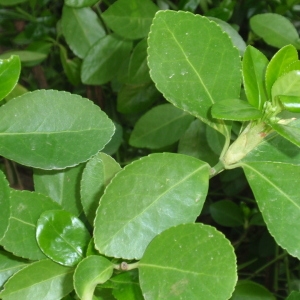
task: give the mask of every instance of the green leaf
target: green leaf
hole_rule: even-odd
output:
[[[96,248],[102,253],[108,256],[120,257],[129,259],[140,258],[148,244],[157,234],[174,225],[195,221],[201,210],[205,199],[208,187],[209,168],[207,164],[197,159],[185,155],[168,153],[159,153],[144,157],[128,165],[116,175],[107,188],[101,199],[99,207],[96,214],[94,235]]]
[[[298,300],[300,296],[300,292],[298,291],[292,291],[286,299],[287,300]]]
[[[6,300],[34,299],[53,300],[61,299],[73,290],[73,268],[62,266],[51,261],[51,260],[46,259],[31,264],[18,272],[7,281],[2,292],[0,294],[1,299]]]
[[[246,101],[238,99],[228,99],[220,101],[214,104],[213,104],[212,108],[211,113],[214,118],[229,120],[240,121],[245,121],[254,120],[258,119],[262,117],[262,112],[254,107]]]
[[[300,94],[299,92],[299,96],[291,96],[281,95],[278,97],[285,110],[287,110],[291,112],[299,113],[300,111]]]
[[[296,60],[298,61],[295,61],[289,64],[284,70],[284,74],[289,73],[291,71],[296,70],[300,70],[300,60]]]
[[[144,255],[139,263],[139,271],[140,283],[145,299],[149,300],[164,299],[181,299],[185,300],[196,299],[213,299],[217,300],[228,299],[232,293],[237,280],[236,261],[233,248],[224,235],[211,226],[201,224],[183,224],[169,229],[156,236],[151,242],[147,248]]]
[[[16,84],[16,85],[12,91],[5,97],[6,102],[10,101],[12,99],[22,95],[28,92],[28,91],[25,87],[20,84]]]
[[[1,206],[0,213],[0,221],[1,219],[0,226],[0,242],[2,238],[3,238],[8,227],[10,215],[10,193],[9,184],[4,175],[2,171],[0,171],[0,208]]]
[[[117,152],[123,141],[123,129],[121,125],[115,122],[114,121],[115,128],[115,132],[110,141],[105,146],[101,151],[109,155],[115,154]]]
[[[277,162],[251,162],[242,164],[243,168],[265,222],[270,233],[281,247],[285,249],[293,256],[300,258],[300,239],[298,233],[300,229],[299,223],[300,213],[300,206],[299,195],[300,191],[299,182],[292,178],[299,178],[300,174],[300,166]]]
[[[27,93],[15,99],[11,100],[0,108],[0,155],[6,157],[22,164],[45,169],[59,169],[78,164],[86,160],[103,148],[105,144],[109,141],[114,131],[113,123],[108,118],[99,108],[87,99],[64,92],[49,90],[38,90],[38,91]]]
[[[243,79],[244,87],[248,102],[253,106],[260,110],[262,110],[264,103],[268,100],[265,88],[265,77],[266,69],[268,64],[268,60],[263,53],[253,47],[249,45],[246,49],[243,59]]]
[[[0,243],[6,250],[18,256],[32,260],[37,260],[45,258],[36,241],[36,223],[41,214],[45,211],[53,209],[60,209],[60,206],[50,198],[41,194],[34,192],[12,190],[10,199],[11,207],[11,212],[8,229],[4,237]]]
[[[70,48],[74,53],[76,55],[81,58],[84,58],[89,50],[96,41],[105,36],[105,32],[97,15],[90,7],[80,8],[72,8],[65,5],[62,12],[62,28],[64,36]]]
[[[80,182],[84,164],[82,164],[75,167],[62,170],[48,170],[34,169],[34,177],[33,175],[35,191],[43,194],[48,196],[60,204],[63,209],[70,212],[77,216],[82,212],[82,208],[80,198],[80,187],[78,183]]]
[[[103,19],[109,28],[122,37],[133,40],[142,38],[146,37],[148,33],[150,28],[151,22],[158,8],[152,1],[148,0],[117,0],[114,4],[110,5],[108,9],[101,15]]]
[[[83,83],[87,84],[96,85],[100,85],[108,82],[115,77],[123,61],[128,57],[132,47],[132,42],[125,40],[121,39],[115,35],[108,35],[98,40],[92,47],[91,47],[83,61],[82,65],[81,74],[81,78]]]
[[[148,40],[148,64],[150,68],[150,75],[153,80],[166,99],[176,106],[188,112],[212,126],[217,128],[226,137],[230,137],[230,130],[222,120],[212,120],[210,116],[210,109],[211,105],[224,99],[234,98],[238,98],[240,93],[241,74],[240,71],[241,64],[238,50],[232,44],[230,39],[215,22],[210,21],[204,17],[186,12],[176,12],[168,10],[169,11],[159,11],[154,18]]]
[[[54,261],[60,264],[68,266],[76,265],[79,261],[83,259],[86,250],[91,237],[84,224],[77,218],[67,211],[59,210],[50,210],[43,212],[37,222],[36,233],[36,238],[39,246],[44,253],[45,254]]]
[[[20,60],[18,56],[12,56],[8,59],[0,61],[0,101],[4,98],[13,90],[16,85],[18,81],[21,69],[21,67]]]
[[[298,54],[296,50],[292,45],[288,45],[279,50],[272,58],[270,62],[267,67],[266,74],[266,88],[269,100],[270,98],[271,100],[271,90],[273,86],[277,79],[285,73],[285,69],[292,63],[298,60]]]
[[[14,51],[9,51],[2,54],[0,56],[1,59],[8,59],[12,56],[18,56],[20,61],[23,63],[30,63],[31,67],[33,65],[39,64],[42,61],[47,58],[47,54],[39,52],[30,51],[22,50],[12,50]]]
[[[129,140],[130,145],[137,147],[144,147],[152,149],[158,149],[170,145],[179,140],[179,139],[190,125],[194,118],[192,115],[181,110],[170,104],[163,104],[153,108],[144,114],[136,123]]]
[[[103,257],[93,255],[86,258],[79,263],[75,271],[74,276],[74,285],[76,293],[80,299],[88,300],[92,300],[94,292],[96,286],[105,282],[112,276],[114,265],[107,259]]]
[[[211,215],[214,220],[214,221],[223,226],[232,227],[244,226],[244,218],[243,213],[241,209],[238,205],[231,201],[227,200],[222,200],[214,203],[210,205],[210,211]]]
[[[25,2],[29,1],[27,0],[0,0],[0,4],[3,5],[10,6]]]
[[[268,44],[277,48],[280,48],[289,44],[293,44],[295,46],[299,49],[300,48],[299,35],[296,29],[292,23],[286,18],[278,14],[272,13],[266,13],[264,14],[258,14],[254,16],[250,19],[250,25],[253,31],[259,36]]]
[[[79,8],[92,6],[98,2],[100,0],[66,0],[64,1],[65,5],[71,6],[69,7]]]
[[[105,154],[100,152],[95,156],[87,163],[82,175],[81,186],[81,202],[85,213],[87,218],[91,225],[93,224],[97,208],[99,204],[100,199],[104,192],[105,187],[109,184],[111,180],[121,169],[120,165],[111,157]]]

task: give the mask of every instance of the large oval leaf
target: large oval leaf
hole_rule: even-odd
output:
[[[93,155],[103,148],[110,139],[114,131],[114,125],[100,109],[90,101],[77,95],[69,94],[71,93],[49,90],[38,90],[38,91],[27,93],[15,99],[11,100],[0,108],[0,154],[19,163],[39,168],[48,169],[59,169],[75,165],[87,160]]]
[[[9,184],[4,175],[2,171],[0,171],[0,208],[1,206],[0,213],[0,221],[1,219],[0,226],[0,240],[2,239],[8,227],[10,215],[10,193]]]
[[[233,291],[237,280],[236,259],[234,253],[234,249],[224,235],[211,226],[200,224],[183,224],[164,231],[153,239],[147,248],[144,255],[139,263],[139,269],[140,285],[146,300],[168,299],[177,300],[206,299],[216,300],[229,299]]]
[[[95,221],[95,245],[100,252],[108,256],[120,257],[129,259],[140,258],[148,244],[157,234],[170,227],[181,223],[194,222],[200,212],[207,193],[209,173],[209,168],[207,164],[197,159],[180,154],[160,153],[145,157],[128,165],[116,175],[101,198]]]

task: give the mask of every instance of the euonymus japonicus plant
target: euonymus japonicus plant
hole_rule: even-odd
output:
[[[299,220],[300,214],[299,160],[300,64],[295,46],[288,45],[279,50],[270,61],[259,51],[251,46],[247,47],[242,60],[230,37],[213,21],[201,16],[185,12],[159,11],[154,18],[148,40],[148,62],[151,78],[164,96],[173,105],[196,126],[206,126],[208,141],[215,135],[223,143],[220,151],[216,148],[211,157],[219,156],[215,164],[213,159],[201,160],[188,155],[173,153],[155,153],[132,162],[122,169],[113,158],[100,151],[109,141],[114,133],[114,124],[100,109],[87,99],[64,92],[49,90],[38,90],[10,100],[0,107],[0,155],[34,169],[35,192],[14,190],[9,187],[4,175],[0,174],[0,244],[6,251],[0,251],[1,263],[7,267],[0,280],[4,287],[0,294],[1,299],[174,299],[230,299],[237,281],[237,266],[233,247],[223,234],[210,226],[194,222],[201,211],[207,195],[209,179],[226,169],[242,168],[252,189],[267,226],[277,243],[293,256],[300,258]],[[8,95],[18,81],[21,66],[18,57],[14,56],[1,62],[0,69],[1,99]],[[66,188],[70,182],[77,182],[80,187],[80,200],[74,196],[76,187]],[[131,144],[138,143],[138,137],[144,136],[134,131],[131,138]],[[239,123],[239,131],[236,138],[232,138],[232,127]]]

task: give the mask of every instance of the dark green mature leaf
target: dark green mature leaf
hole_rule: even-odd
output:
[[[139,263],[139,273],[141,289],[146,300],[167,299],[180,300],[201,299],[224,300],[229,298],[233,291],[237,280],[236,259],[234,253],[234,249],[224,235],[211,226],[201,224],[184,224],[168,229],[155,237],[151,242],[145,251],[145,253]]]
[[[92,299],[94,292],[96,286],[105,282],[111,277],[113,272],[114,266],[109,260],[101,256],[91,255],[80,262],[77,267],[74,274],[74,285],[76,293],[80,299]]]
[[[62,265],[71,266],[76,265],[81,260],[82,260],[86,251],[91,237],[84,224],[77,218],[67,211],[59,210],[50,210],[43,212],[37,222],[36,233],[36,238],[39,246],[44,253],[46,255],[54,261]]]
[[[0,171],[0,208],[1,206],[0,213],[0,221],[1,219],[0,226],[0,242],[3,237],[8,227],[10,215],[10,193],[9,184],[4,175],[2,171]]]
[[[62,266],[50,260],[46,259],[31,264],[18,272],[7,281],[2,292],[0,294],[1,299],[6,300],[34,299],[53,300],[61,299],[73,290],[73,282],[72,278],[74,269],[69,267]]]
[[[101,15],[108,27],[112,29],[116,33],[121,36],[127,39],[138,39],[146,37],[148,33],[150,28],[151,22],[158,8],[152,1],[148,0],[117,0],[114,4],[110,5],[108,9]]]
[[[270,13],[263,14],[258,14],[254,16],[250,19],[250,25],[252,29],[258,36],[262,37],[264,41],[268,44],[277,48],[280,48],[289,44],[293,44],[295,46],[300,49],[299,35],[296,29],[292,23],[286,18],[278,14]]]
[[[292,291],[286,299],[287,300],[298,300],[300,297],[300,292],[296,291]]]
[[[153,21],[148,41],[149,46],[148,51],[148,62],[150,69],[150,74],[158,89],[164,94],[165,98],[176,106],[187,111],[217,129],[228,138],[230,134],[229,129],[222,120],[216,120],[212,121],[210,115],[210,109],[211,105],[224,99],[235,98],[239,98],[241,77],[240,70],[241,64],[238,50],[233,46],[231,41],[227,34],[223,32],[217,24],[204,17],[186,12],[176,12],[170,11],[161,11],[157,13]]]
[[[100,85],[106,83],[112,79],[117,73],[122,63],[129,55],[130,51],[132,47],[132,43],[127,40],[121,39],[115,35],[108,35],[98,40],[92,47],[91,47],[83,61],[82,65],[81,76],[82,82],[86,84],[96,85]]]
[[[100,108],[87,99],[64,92],[49,90],[38,90],[38,91],[27,93],[15,99],[11,100],[0,108],[0,154],[6,157],[22,164],[45,169],[59,169],[78,164],[86,160],[103,148],[105,144],[109,141],[114,131],[114,125]]]
[[[200,212],[207,193],[208,186],[209,168],[207,164],[197,159],[185,155],[168,153],[159,153],[144,157],[128,165],[116,175],[106,189],[105,193],[101,199],[99,207],[96,214],[94,235],[96,248],[104,255],[132,259],[142,257],[144,251],[148,244],[157,234],[170,227],[178,224],[195,221]]]
[[[215,103],[212,107],[211,113],[214,118],[229,120],[240,121],[245,121],[254,120],[258,119],[262,117],[262,112],[247,102],[242,100],[236,99],[227,99],[219,102]]]
[[[8,251],[13,253],[17,256],[33,260],[44,259],[44,255],[38,246],[36,239],[36,224],[39,217],[44,211],[54,209],[60,209],[60,206],[50,198],[41,194],[34,192],[12,190],[10,199],[11,207],[11,212],[8,229],[4,237],[0,242],[1,245]]]
[[[121,169],[120,165],[111,157],[105,154],[100,152],[95,156],[87,163],[82,175],[81,186],[81,201],[83,208],[87,218],[91,225],[93,224],[97,208],[99,204],[100,199],[104,192],[105,187],[107,186],[116,173],[120,171]]]
[[[7,5],[5,6],[11,5],[15,5],[21,3],[29,1],[27,0],[0,0],[0,4],[3,5]]]
[[[293,122],[286,125],[281,124],[277,123],[275,124],[271,124],[272,128],[279,134],[297,146],[300,147],[300,129],[297,125],[295,126],[294,126]]]
[[[21,67],[20,60],[18,56],[12,56],[8,59],[0,61],[0,101],[4,98],[13,90],[16,85],[18,81],[21,69]]]
[[[89,50],[96,41],[105,36],[105,31],[102,26],[100,20],[97,15],[90,7],[80,8],[73,8],[66,6],[64,6],[62,14],[62,27],[63,33],[68,44],[70,48],[74,53],[76,55],[81,58],[84,58]]]
[[[171,144],[179,140],[190,124],[193,121],[194,117],[188,113],[181,110],[170,104],[163,104],[153,108],[144,114],[136,123],[129,140],[130,145],[137,147],[144,147],[152,149],[158,149]]]
[[[121,125],[115,122],[114,121],[115,128],[115,132],[108,144],[106,144],[102,151],[103,152],[109,155],[112,155],[116,153],[121,145],[123,141],[123,129]]]
[[[77,8],[88,7],[93,5],[97,3],[98,2],[100,1],[98,0],[65,0],[65,4],[71,7]]]
[[[262,110],[264,103],[268,100],[265,87],[265,77],[266,69],[268,64],[268,60],[263,53],[253,47],[249,45],[246,49],[243,59],[243,79],[244,87],[248,102],[253,106],[260,110]]]
[[[60,204],[63,209],[72,213],[77,216],[82,212],[82,207],[80,201],[80,184],[79,184],[84,166],[84,163],[75,167],[62,170],[48,170],[34,169],[34,177],[33,175],[35,191],[43,194],[48,196],[55,201]]]
[[[293,256],[300,258],[300,241],[299,234],[300,226],[298,221],[300,217],[300,204],[299,197],[300,189],[299,182],[293,178],[300,178],[300,166],[285,163],[275,162],[251,162],[242,164],[243,168],[265,222],[269,231],[279,245],[286,250]]]

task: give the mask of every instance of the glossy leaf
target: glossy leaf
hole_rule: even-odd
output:
[[[6,300],[34,299],[53,300],[61,299],[73,290],[73,284],[72,280],[73,272],[73,268],[62,266],[47,259],[45,259],[31,264],[18,272],[7,281],[2,292],[0,294],[1,299]]]
[[[20,60],[18,56],[12,56],[8,59],[4,60],[0,60],[0,101],[4,98],[13,90],[16,85],[18,81],[21,69],[21,67]]]
[[[81,186],[81,202],[85,213],[87,218],[91,225],[93,224],[97,208],[99,204],[100,199],[104,192],[104,190],[116,173],[120,171],[121,169],[120,165],[111,157],[105,154],[100,152],[90,160],[86,165],[82,175]]]
[[[48,170],[34,169],[34,177],[33,175],[35,191],[43,194],[48,196],[55,201],[60,204],[63,209],[72,213],[77,216],[82,212],[82,207],[80,201],[80,187],[78,183],[80,181],[84,165],[85,164],[80,165],[72,168],[68,168],[63,170]]]
[[[0,243],[6,250],[18,256],[32,260],[36,260],[46,258],[38,246],[35,235],[37,221],[41,213],[47,210],[56,209],[60,209],[60,206],[50,198],[41,194],[34,192],[12,190],[10,199],[11,207],[10,206],[11,212],[8,229],[4,237]]]
[[[243,79],[244,87],[248,102],[253,106],[260,110],[262,110],[264,103],[268,100],[265,88],[265,77],[266,69],[268,64],[268,60],[263,53],[251,46],[248,46],[245,52],[243,59]]]
[[[80,299],[88,300],[92,300],[94,292],[96,286],[105,282],[111,277],[113,272],[114,266],[109,260],[101,256],[92,255],[86,258],[79,263],[75,271],[74,276],[74,285],[76,293]]]
[[[204,17],[186,12],[176,12],[168,10],[158,12],[154,18],[148,40],[148,61],[151,77],[166,99],[176,106],[186,111],[199,118],[210,125],[217,128],[223,135],[230,137],[229,129],[222,120],[212,120],[210,117],[210,109],[211,105],[224,99],[239,97],[241,76],[240,71],[240,59],[238,50],[232,44],[230,39],[215,22],[210,21]]]
[[[45,169],[59,169],[78,164],[86,160],[103,148],[105,144],[109,141],[114,131],[113,123],[108,118],[99,108],[90,101],[77,95],[73,95],[66,92],[55,91],[51,90],[38,90],[38,91],[27,93],[13,100],[11,100],[0,108],[0,154],[6,157],[22,164]]]
[[[81,58],[84,58],[89,50],[96,41],[105,36],[105,32],[97,15],[90,7],[80,8],[72,8],[65,5],[62,12],[62,28],[64,36],[70,48],[74,53],[76,55]]]
[[[122,37],[133,40],[143,38],[147,36],[153,18],[158,8],[152,1],[148,0],[117,0],[114,4],[110,5],[108,9],[101,15],[103,19],[109,28]]]
[[[285,68],[284,73],[285,74],[291,71],[296,70],[300,70],[300,60],[296,60],[298,61],[295,61],[290,64]]]
[[[300,166],[277,162],[251,162],[242,164],[245,173],[265,222],[269,231],[279,245],[286,250],[293,256],[300,258],[300,239],[298,233],[300,229],[299,222],[297,221],[300,217],[300,203],[299,198],[300,188],[297,180],[290,180],[293,178],[299,178],[300,174]]]
[[[64,3],[69,6],[72,7],[77,8],[88,7],[93,5],[97,3],[99,1],[97,0],[65,0]]]
[[[194,118],[193,116],[181,110],[170,104],[163,104],[153,108],[144,114],[136,123],[129,140],[130,145],[137,147],[144,147],[152,149],[157,149],[171,144],[179,140]]]
[[[83,258],[90,240],[90,235],[84,224],[77,218],[67,211],[59,210],[51,210],[43,212],[37,222],[36,233],[36,238],[39,246],[44,253],[46,255],[54,261],[60,264],[68,266],[76,265]]]
[[[236,261],[233,248],[224,235],[211,226],[201,224],[183,224],[169,229],[156,236],[151,242],[147,248],[144,255],[139,263],[139,273],[141,289],[146,300],[167,299],[180,299],[184,300],[197,299],[213,299],[217,300],[228,299],[232,293],[237,280]]]
[[[108,35],[98,40],[92,47],[91,47],[83,61],[82,65],[81,74],[81,78],[83,83],[87,84],[96,85],[100,85],[106,83],[112,79],[117,73],[124,59],[128,58],[132,45],[133,44],[129,41],[121,39],[115,35]]]
[[[271,99],[271,90],[273,85],[278,78],[285,73],[285,69],[292,63],[298,60],[298,55],[296,50],[292,45],[288,45],[279,50],[272,58],[268,66],[267,65],[266,76],[266,88],[269,99]]]
[[[0,242],[3,237],[8,227],[10,215],[10,193],[9,184],[4,175],[2,171],[0,171],[0,208],[1,206],[0,213],[0,221],[1,219],[0,226]]]
[[[254,120],[258,119],[262,117],[262,112],[247,102],[242,100],[236,99],[227,99],[219,102],[215,103],[212,107],[211,113],[214,118],[229,120],[240,121],[245,121]]]
[[[299,35],[296,29],[290,21],[285,17],[278,14],[270,13],[263,14],[258,14],[254,16],[250,19],[250,25],[252,29],[258,36],[262,37],[264,41],[268,44],[277,48],[280,48],[289,44],[293,44],[298,48],[300,48]]]
[[[144,157],[128,165],[115,176],[102,197],[96,214],[94,235],[96,248],[105,255],[130,259],[142,257],[144,251],[148,244],[157,234],[170,227],[178,224],[195,221],[200,212],[207,193],[209,169],[207,164],[197,159],[185,155],[168,153],[159,153]]]
[[[280,101],[283,106],[285,110],[287,110],[291,112],[299,113],[300,111],[300,94],[299,92],[299,96],[292,96],[280,95],[279,97]]]

